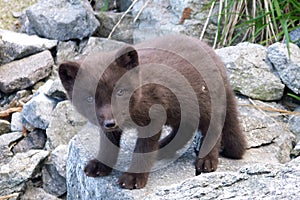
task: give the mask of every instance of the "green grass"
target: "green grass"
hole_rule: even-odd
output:
[[[300,26],[300,0],[211,0],[209,5],[204,9],[211,9],[212,6],[219,6],[219,12],[217,13],[218,21],[218,32],[215,39],[215,47],[229,46],[244,41],[248,41],[264,45],[268,45],[278,41],[282,41],[284,39],[289,43],[290,41],[289,32]]]
[[[300,101],[300,96],[295,95],[290,93],[287,94],[287,95],[299,101]]]

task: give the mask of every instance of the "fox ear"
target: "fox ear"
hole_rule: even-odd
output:
[[[80,64],[75,62],[65,62],[61,64],[60,65],[58,70],[59,76],[63,86],[68,93],[71,94],[73,90],[73,88],[77,74],[79,70],[80,66]]]
[[[132,47],[131,46],[127,46],[122,48],[117,52],[116,57],[116,62],[118,65],[119,66],[125,68],[129,70],[137,66],[138,66],[139,63],[138,58],[138,54],[136,50]]]

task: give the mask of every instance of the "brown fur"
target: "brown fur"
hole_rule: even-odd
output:
[[[90,55],[83,64],[68,62],[62,63],[59,68],[59,74],[63,85],[78,111],[92,122],[100,125],[109,140],[119,147],[122,131],[119,126],[126,123],[127,118],[122,117],[123,113],[117,113],[118,117],[112,115],[112,99],[122,97],[124,102],[129,101],[130,118],[139,126],[145,126],[161,116],[159,115],[150,117],[149,110],[155,103],[163,106],[167,116],[165,124],[171,126],[173,130],[166,138],[159,142],[161,132],[150,136],[148,132],[143,129],[139,129],[139,136],[147,136],[147,138],[138,138],[134,152],[139,153],[153,152],[159,148],[166,147],[166,152],[171,153],[180,148],[192,137],[194,130],[190,122],[199,117],[193,106],[199,107],[200,113],[200,121],[196,128],[200,129],[205,139],[212,114],[210,95],[214,92],[219,93],[218,87],[213,91],[208,91],[206,83],[201,75],[188,61],[171,52],[165,51],[155,47],[175,46],[179,45],[183,51],[193,45],[198,44],[203,50],[205,55],[213,60],[221,76],[225,87],[227,108],[218,112],[226,114],[224,126],[216,122],[211,122],[214,127],[221,127],[222,135],[208,155],[204,157],[197,156],[196,165],[196,176],[202,172],[209,172],[217,170],[219,150],[222,144],[224,155],[231,158],[239,159],[244,155],[246,143],[238,121],[234,94],[226,78],[226,72],[223,64],[210,47],[195,39],[190,38],[191,43],[180,44],[181,40],[185,42],[186,36],[170,36],[137,45],[135,48],[127,46],[118,51],[106,53],[101,53]],[[126,172],[119,179],[120,186],[130,189],[141,188],[146,185],[151,168],[157,155],[153,153],[151,157],[133,156],[130,169],[141,169],[139,173]],[[108,145],[105,141],[100,144],[99,158],[108,160],[109,167],[96,159],[90,161],[85,168],[85,173],[89,176],[103,176],[109,174],[117,160],[118,150],[108,152]],[[132,86],[134,82],[147,80],[162,79],[176,83],[178,77],[174,74],[175,70],[183,75],[194,90],[198,101],[194,102],[189,93],[185,93],[179,87],[172,91],[167,87],[157,84],[147,84],[135,90],[131,96],[126,96],[128,91],[133,90]],[[117,81],[130,70],[143,65],[157,63],[171,67],[168,76],[159,77],[161,73],[143,73],[139,71],[134,72],[137,76],[128,78],[128,84],[119,90],[114,88]],[[169,148],[167,144],[176,138],[177,131],[181,125],[185,127],[185,131],[177,141],[176,145]],[[95,94],[95,106],[89,106],[84,99],[91,94]],[[181,113],[180,108],[182,104],[187,105],[188,115]],[[79,69],[83,80],[79,80],[74,87],[76,77],[78,77]],[[97,116],[92,118],[91,111],[95,107]],[[75,94],[79,95],[79,101],[75,101],[71,96]],[[91,86],[95,81],[99,84],[95,88]],[[204,70],[208,70],[210,66],[204,66]],[[175,95],[174,91],[179,93],[179,97]],[[180,125],[182,118],[186,120]],[[180,99],[184,99],[180,105]]]

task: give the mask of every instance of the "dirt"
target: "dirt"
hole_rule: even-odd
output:
[[[30,6],[31,5],[37,2],[39,0],[0,0],[0,29],[14,30],[15,25],[17,22],[17,17],[16,19],[13,15],[13,13],[19,14],[17,13],[20,13]]]

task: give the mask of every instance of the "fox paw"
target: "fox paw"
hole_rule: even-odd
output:
[[[84,169],[85,174],[88,176],[93,177],[102,176],[106,176],[111,173],[112,169],[99,161],[97,159],[93,159],[88,162]]]
[[[202,173],[203,172],[208,173],[206,172],[211,172],[216,171],[218,164],[218,160],[217,156],[216,158],[211,156],[207,156],[203,158],[197,158],[195,166],[196,170],[196,176]]]
[[[128,189],[139,189],[145,187],[146,183],[147,185],[148,175],[150,173],[123,173],[123,174],[119,179],[119,183],[120,187]]]

